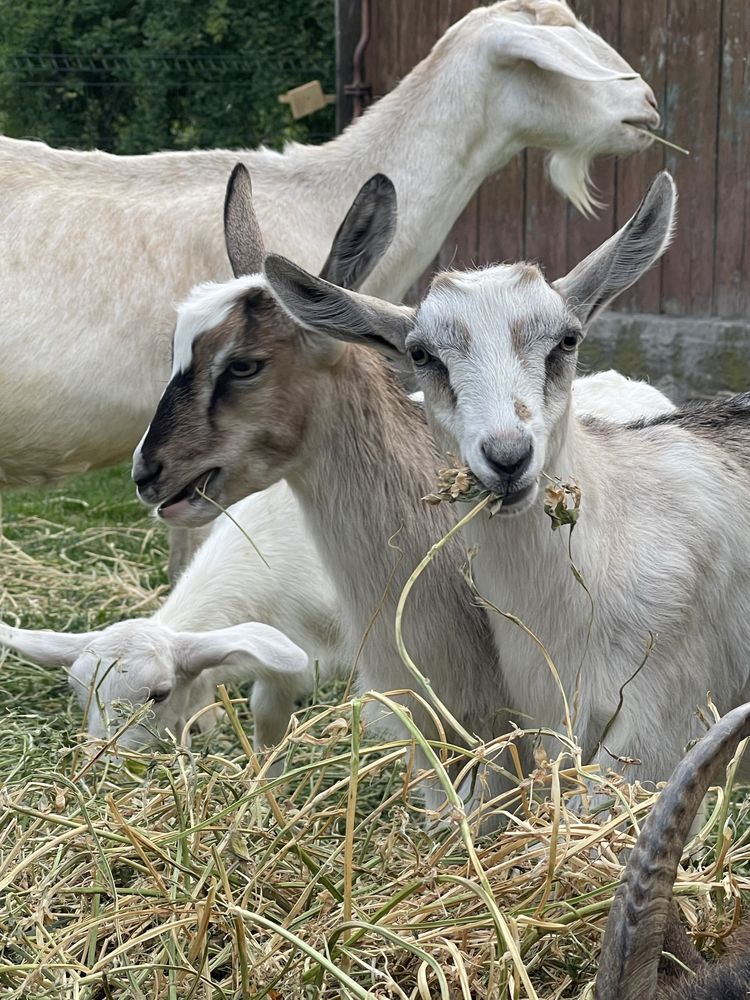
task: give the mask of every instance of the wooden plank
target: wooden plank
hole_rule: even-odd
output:
[[[691,149],[689,158],[667,151],[666,165],[674,174],[680,197],[680,219],[675,240],[663,264],[662,311],[671,315],[709,315],[712,309],[713,289],[715,226],[714,209],[718,112],[717,95],[720,37],[721,3],[702,0],[669,0],[667,31],[667,96],[665,109],[667,137]]]
[[[724,0],[716,196],[717,216],[714,286],[714,313],[723,317],[747,316],[750,309],[750,173],[748,167],[750,163],[750,3],[746,0]]]
[[[524,229],[525,191],[525,154],[519,154],[499,172],[488,179],[480,189],[478,203],[478,215],[477,260],[479,264],[518,260],[525,258]]]
[[[525,216],[525,256],[528,260],[541,263],[549,277],[555,277],[566,272],[567,252],[567,202],[552,186],[547,176],[545,163],[546,155],[542,151],[529,149],[526,155]]]
[[[654,91],[663,121],[666,113],[666,58],[668,1],[664,0],[650,0],[641,3],[621,2],[620,52],[651,86]],[[616,228],[621,227],[633,213],[655,175],[664,167],[664,145],[654,142],[646,152],[618,161],[616,173]],[[618,311],[659,313],[661,302],[662,265],[658,264],[634,286],[617,299],[615,307]]]
[[[361,11],[359,3],[352,3],[347,0],[336,0],[335,13],[336,73],[336,131],[341,132],[351,120],[353,112],[352,98],[345,93],[345,88],[352,80],[353,71],[352,66],[353,54],[361,33]]]
[[[371,0],[371,36],[365,57],[366,78],[372,87],[373,100],[383,96],[395,87],[403,74],[399,61],[400,20],[398,3],[394,0]]]
[[[437,24],[438,13],[437,0],[410,0],[405,4],[401,4],[398,16],[399,22],[399,65],[402,77],[427,56],[438,37]]]

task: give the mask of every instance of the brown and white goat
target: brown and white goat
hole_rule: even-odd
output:
[[[207,305],[202,327],[179,326],[174,349],[174,373],[134,459],[134,476],[140,497],[168,523],[194,527],[212,520],[222,506],[286,478],[339,597],[343,627],[353,645],[363,643],[358,663],[360,688],[382,692],[413,689],[415,685],[396,648],[394,610],[404,583],[431,545],[453,526],[452,513],[441,508],[424,509],[419,498],[427,489],[438,457],[420,408],[405,395],[395,373],[374,353],[308,334],[279,307],[262,274],[264,251],[253,213],[247,171],[236,168],[226,197],[227,246],[236,280],[195,292]],[[416,662],[429,674],[435,691],[468,731],[486,739],[507,731],[503,712],[508,702],[484,612],[475,606],[460,571],[466,553],[458,542],[447,545],[416,585],[402,625],[406,645]],[[348,216],[347,230],[359,234],[359,240],[337,239],[327,266],[338,271],[368,269],[391,235],[392,212],[379,207],[394,194],[384,178],[376,178],[363,189]],[[418,699],[406,699],[418,726],[432,737],[439,736],[431,714]],[[506,786],[493,769],[487,775],[492,795]],[[426,790],[428,807],[436,808],[443,800],[442,792]]]

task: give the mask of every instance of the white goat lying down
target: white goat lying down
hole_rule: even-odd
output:
[[[124,723],[120,701],[137,707],[153,699],[153,708],[142,724],[129,726],[118,738],[118,746],[139,749],[151,741],[154,733],[168,730],[180,739],[187,720],[200,709],[215,702],[217,683],[232,681],[254,681],[251,704],[255,719],[254,740],[256,748],[276,744],[285,732],[296,700],[314,690],[314,659],[319,659],[320,680],[348,674],[348,661],[341,640],[335,596],[285,482],[237,503],[230,511],[236,523],[222,516],[160,609],[149,618],[126,620],[99,631],[77,634],[24,630],[0,625],[0,642],[33,663],[68,667],[69,680],[87,714],[88,734],[98,738],[111,738]],[[214,713],[205,713],[198,722],[203,729],[214,721]],[[263,558],[243,534],[249,534]]]
[[[191,526],[211,521],[217,509],[203,494],[225,504],[286,477],[339,596],[343,624],[353,645],[366,637],[359,662],[360,687],[383,692],[416,686],[397,652],[394,637],[394,607],[405,580],[432,543],[454,523],[453,511],[422,506],[418,497],[427,490],[439,460],[419,408],[404,396],[390,367],[370,351],[340,344],[328,336],[310,336],[278,308],[260,271],[265,256],[252,210],[249,180],[240,167],[233,174],[227,198],[227,244],[237,279],[222,286],[209,286],[194,293],[191,309],[204,323],[177,324],[173,375],[133,463],[140,496],[169,523]],[[458,569],[466,555],[460,545],[448,545],[416,586],[404,622],[404,639],[416,662],[429,671],[435,690],[466,729],[486,738],[504,730],[503,712],[508,703],[502,674],[495,658],[486,617],[474,604]],[[330,254],[340,268],[368,269],[387,241],[389,212],[396,211],[392,190],[383,182],[365,185],[351,214],[358,242],[341,238]],[[432,718],[411,698],[408,704],[424,732],[434,732]],[[640,404],[643,388],[651,406],[659,396],[651,387],[634,387]],[[443,795],[425,788],[428,805],[439,806]],[[504,787],[499,775],[489,774],[491,795]],[[631,386],[622,380],[623,396]],[[660,396],[665,411],[672,406]]]
[[[580,416],[570,404],[578,347],[594,317],[663,254],[671,234],[676,196],[671,176],[660,174],[630,222],[567,275],[549,286],[536,266],[521,264],[439,275],[418,310],[398,307],[336,288],[281,259],[268,257],[267,278],[286,308],[315,335],[326,334],[367,343],[394,358],[405,353],[423,390],[429,419],[446,450],[462,456],[482,485],[505,498],[499,516],[474,518],[464,535],[479,550],[472,567],[479,592],[496,607],[519,617],[550,652],[570,701],[584,756],[621,767],[638,760],[628,773],[649,781],[667,776],[698,727],[694,712],[711,691],[718,705],[728,708],[750,699],[750,567],[748,491],[750,487],[750,394],[695,405],[624,425]],[[514,706],[526,723],[559,729],[566,710],[539,645],[507,617],[493,613],[490,619]],[[539,489],[549,477],[576,481],[582,493],[580,516],[572,536],[572,558],[581,571],[594,605],[571,571],[565,539],[551,532]]]
[[[239,158],[252,168],[258,212],[269,246],[316,270],[322,266],[337,227],[360,186],[377,171],[386,172],[396,185],[402,209],[393,245],[370,276],[367,291],[397,301],[434,258],[450,228],[478,186],[529,143],[549,150],[552,182],[584,211],[592,203],[586,189],[587,166],[597,154],[628,154],[645,149],[652,140],[632,126],[655,127],[660,123],[651,89],[607,43],[583,26],[562,0],[509,0],[468,12],[397,87],[333,141],[321,146],[290,145],[281,154],[265,149],[250,152],[210,151],[119,157],[97,152],[58,151],[36,142],[0,139],[0,275],[2,379],[0,383],[0,486],[43,483],[90,468],[112,464],[130,455],[153,412],[168,375],[173,302],[181,300],[197,280],[229,278],[221,226],[221,206],[228,174]]]

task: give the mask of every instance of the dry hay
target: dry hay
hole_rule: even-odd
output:
[[[408,791],[417,781],[411,754],[424,737],[378,743],[361,735],[361,699],[303,710],[278,752],[287,761],[283,776],[267,780],[268,761],[258,762],[250,746],[251,722],[243,699],[222,694],[227,716],[221,727],[188,750],[162,743],[154,753],[121,760],[92,759],[75,736],[78,714],[64,690],[63,678],[7,659],[1,685],[8,709],[0,735],[0,994],[4,998],[203,1000],[223,998],[449,998],[590,997],[601,933],[626,850],[655,799],[653,793],[601,777],[581,764],[574,745],[560,737],[558,757],[537,756],[537,771],[496,805],[507,813],[507,831],[475,839],[455,801],[441,831],[428,835],[419,825],[423,818]],[[145,528],[109,535],[100,527],[68,539],[62,529],[40,525],[55,545],[2,543],[3,615],[23,596],[24,625],[35,601],[39,622],[83,627],[151,608],[151,571],[140,554],[153,541]],[[705,846],[679,878],[677,892],[684,919],[703,946],[730,934],[740,915],[740,893],[749,890],[747,808],[721,791],[699,839]],[[581,818],[570,810],[571,799],[588,786],[613,800],[613,813]],[[507,740],[462,752],[467,772]],[[438,777],[446,783],[445,758],[455,750],[433,743]]]

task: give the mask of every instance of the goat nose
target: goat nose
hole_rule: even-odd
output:
[[[163,464],[157,461],[144,459],[142,453],[134,464],[132,474],[132,478],[138,489],[143,489],[152,483],[157,480],[163,469]]]
[[[653,91],[650,87],[647,87],[646,92],[646,100],[655,113],[655,120],[651,123],[651,127],[656,128],[660,127],[661,121],[657,100]]]
[[[533,444],[526,438],[516,442],[504,442],[494,438],[484,442],[481,449],[483,457],[487,463],[498,476],[510,480],[518,479],[526,470],[530,464],[533,452]]]

